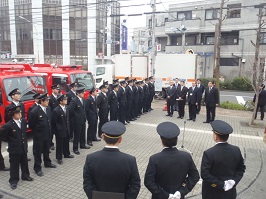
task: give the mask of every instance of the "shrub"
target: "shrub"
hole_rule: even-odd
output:
[[[245,106],[240,104],[227,101],[226,102],[222,102],[220,105],[222,108],[234,110],[246,110],[244,111],[248,110]]]
[[[214,81],[215,84],[216,80],[217,79],[211,78],[202,78],[201,81],[202,81],[202,85],[204,85],[206,89],[208,86],[208,82],[210,81]],[[224,83],[220,81],[220,88],[223,88],[223,85]]]
[[[232,88],[233,90],[246,91],[252,91],[253,89],[251,85],[251,83],[249,79],[245,77],[236,77],[238,78],[234,78],[231,84],[232,84]]]

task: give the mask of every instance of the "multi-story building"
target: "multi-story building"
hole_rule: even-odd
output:
[[[193,51],[201,56],[201,68],[198,72],[200,77],[213,77],[215,33],[215,25],[220,15],[219,9],[221,0],[203,0],[190,3],[183,3],[173,4],[169,6],[169,10],[165,14],[157,16],[156,23],[155,34],[157,43],[161,48],[161,53],[181,53],[187,49],[193,49]],[[221,75],[226,78],[230,78],[238,76],[249,76],[253,64],[255,52],[255,48],[251,42],[256,42],[257,30],[259,26],[258,19],[259,10],[256,5],[261,5],[266,2],[263,0],[228,0],[224,6],[223,13],[222,31],[221,61]],[[264,25],[261,35],[260,60],[261,64],[265,64],[266,50],[266,30]],[[152,23],[151,15],[147,15],[146,28],[152,28]],[[182,40],[182,34],[178,29],[185,28],[185,40]],[[266,18],[266,5],[262,10],[264,14],[264,21]],[[145,45],[151,46],[151,41]],[[182,47],[182,41],[184,45]]]
[[[20,61],[27,60],[31,60],[37,63],[54,63],[68,65],[79,64],[90,67],[100,63],[101,59],[97,56],[102,53],[103,34],[113,41],[120,41],[120,5],[118,1],[112,1],[107,3],[108,0],[0,0],[0,50],[6,52],[11,52],[12,57],[16,58]],[[112,43],[105,46],[105,59],[114,54],[119,53],[121,47]],[[109,15],[116,15],[119,17],[109,17]],[[106,12],[106,8],[110,10],[110,12]]]

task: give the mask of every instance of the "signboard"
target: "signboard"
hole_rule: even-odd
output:
[[[124,19],[122,25],[121,30],[122,28],[122,50],[126,50],[124,51],[128,50],[128,29],[126,23],[126,19]]]
[[[161,50],[161,44],[158,44],[157,47],[157,51],[160,52]]]
[[[155,91],[162,91],[162,78],[156,78],[154,83],[155,89]]]

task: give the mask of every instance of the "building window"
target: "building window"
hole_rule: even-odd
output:
[[[220,58],[220,66],[239,66],[239,58]]]
[[[152,19],[149,19],[148,23],[149,21],[149,24],[148,24],[151,29],[152,25]]]
[[[165,18],[165,22],[168,22],[170,20],[167,18]]]
[[[188,20],[192,19],[192,11],[185,11],[183,12],[177,12],[177,19],[179,20],[183,20],[184,19]]]
[[[26,4],[30,4],[31,2],[31,0],[15,0],[14,3],[16,5]]]
[[[226,33],[222,33],[221,42],[222,45],[237,45],[239,40],[239,32],[237,31],[233,31],[235,32]]]
[[[205,13],[205,19],[207,20],[218,19],[220,17],[220,13],[215,9],[210,9],[212,10],[206,10]]]
[[[43,32],[43,36],[44,40],[62,40],[62,30],[60,29],[44,29]]]
[[[8,1],[10,0],[1,0],[0,3],[0,7],[8,6]]]
[[[227,14],[227,18],[241,18],[241,4],[231,4],[227,6],[228,9]]]
[[[261,38],[260,43],[262,44],[266,44],[266,31],[265,33],[261,33]]]

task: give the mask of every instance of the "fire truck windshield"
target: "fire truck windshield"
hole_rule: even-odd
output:
[[[38,92],[41,93],[46,93],[47,91],[44,78],[40,76],[21,76],[23,77],[18,77],[6,78],[3,80],[4,88],[7,95],[7,101],[12,101],[11,97],[9,96],[8,95],[13,89],[17,88],[20,90],[21,94],[21,101],[26,101],[31,100],[33,99],[33,95]]]
[[[83,87],[87,90],[91,90],[94,86],[94,83],[92,74],[88,73],[78,73],[76,74],[71,74],[71,83],[76,82],[78,83],[78,87]]]

